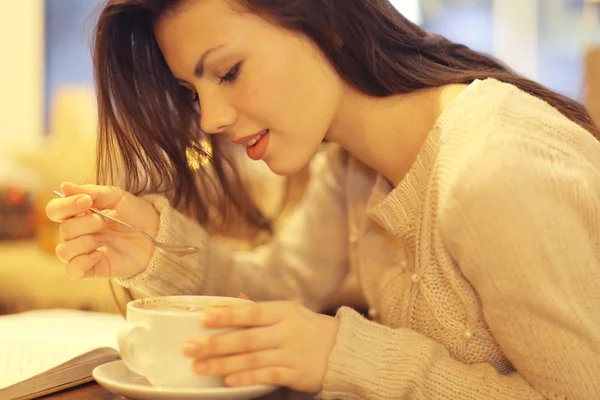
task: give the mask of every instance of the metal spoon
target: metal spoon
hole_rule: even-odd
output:
[[[198,252],[199,248],[192,246],[177,244],[169,244],[158,241],[146,232],[127,223],[121,220],[106,214],[94,208],[90,208],[90,211],[94,213],[131,229],[147,237],[158,250],[181,257]],[[64,198],[67,196],[60,191],[54,190],[53,193],[60,197]]]

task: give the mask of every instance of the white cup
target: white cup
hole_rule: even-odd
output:
[[[223,377],[201,376],[192,371],[193,359],[183,356],[183,346],[186,341],[202,336],[226,332],[233,329],[204,329],[201,325],[201,315],[208,307],[247,304],[250,300],[227,297],[199,296],[166,296],[134,300],[127,304],[127,323],[119,333],[118,340],[121,357],[128,369],[137,374],[146,378],[152,386],[174,388],[212,388],[225,386]],[[175,305],[182,308],[176,310]],[[170,304],[174,308],[167,308]]]

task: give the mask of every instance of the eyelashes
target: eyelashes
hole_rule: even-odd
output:
[[[229,83],[230,84],[235,82],[239,76],[243,62],[242,60],[236,64],[223,76],[219,78],[219,84]],[[193,104],[198,104],[199,100],[198,94],[194,91],[186,88],[186,97],[189,102]]]
[[[240,61],[231,68],[224,76],[220,77],[220,83],[233,83],[238,78],[243,62]]]
[[[197,92],[188,89],[184,89],[187,91],[186,96],[188,100],[191,104],[196,105],[199,103],[199,98]]]

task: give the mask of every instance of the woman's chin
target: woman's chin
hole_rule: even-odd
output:
[[[296,160],[280,160],[282,159],[277,160],[269,158],[264,160],[270,170],[275,174],[281,176],[287,176],[292,175],[301,171],[308,164],[299,162]]]

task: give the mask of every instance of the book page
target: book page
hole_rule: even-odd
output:
[[[40,310],[4,316],[0,316],[0,389],[34,376],[84,353],[99,347],[111,347],[117,349],[117,338],[118,330],[125,324],[125,320],[120,315],[72,310]]]

